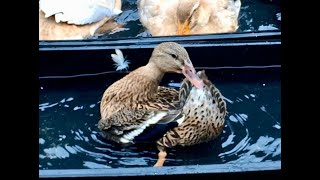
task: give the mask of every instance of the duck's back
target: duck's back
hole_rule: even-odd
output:
[[[140,103],[150,101],[156,93],[158,87],[157,82],[149,79],[143,75],[144,67],[141,67],[125,76],[121,79],[114,83],[106,89],[103,95],[100,105],[100,111],[102,119],[106,119],[110,117],[114,113],[116,113],[126,107],[129,107],[133,109],[137,107],[133,107]]]
[[[179,0],[139,0],[137,4],[138,4],[138,7],[140,20],[144,27],[146,27],[154,37],[155,36],[175,35],[177,26],[176,23],[176,11],[178,4]]]
[[[201,0],[201,6],[198,8],[202,10],[200,10],[193,16],[197,16],[197,23],[192,30],[192,34],[200,34],[221,33],[230,33],[235,32],[238,28],[238,18],[241,5],[241,0]]]

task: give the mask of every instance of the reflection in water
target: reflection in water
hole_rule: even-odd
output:
[[[39,111],[40,122],[39,133],[39,169],[64,169],[99,168],[136,167],[151,167],[156,161],[158,151],[154,144],[137,145],[125,147],[106,141],[100,136],[97,124],[99,117],[99,105],[101,96],[105,89],[105,80],[109,75],[103,75],[101,82],[91,82],[89,78],[98,78],[94,76],[86,79],[79,78],[81,83],[75,83],[67,79],[51,80],[41,80]],[[221,91],[225,97],[229,114],[227,115],[225,127],[222,134],[216,141],[187,148],[176,148],[168,150],[168,158],[165,165],[169,166],[182,165],[209,164],[234,163],[243,163],[281,160],[281,148],[280,89],[280,82],[276,80],[262,80],[250,82],[243,82],[236,80],[226,81],[214,80],[214,76],[210,76],[210,71],[206,71],[209,77]],[[180,86],[180,82],[164,79],[163,84],[176,89]],[[69,82],[62,85],[62,81]],[[111,82],[116,80],[111,78]]]

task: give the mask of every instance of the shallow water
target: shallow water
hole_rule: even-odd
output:
[[[105,89],[109,85],[124,75],[124,73],[114,73],[96,76],[69,78],[50,78],[40,79],[39,119],[39,169],[72,169],[95,168],[142,167],[151,167],[156,161],[158,151],[153,144],[140,146],[120,147],[102,139],[98,132],[97,123],[99,119],[99,105],[100,99]],[[220,137],[215,141],[187,148],[176,148],[168,150],[168,157],[165,166],[217,164],[226,163],[241,163],[271,161],[281,160],[281,126],[280,67],[270,67],[262,69],[224,69],[206,70],[208,76],[220,90],[227,101],[227,109],[229,113],[226,119],[226,125]],[[178,88],[182,77],[178,78],[172,74],[167,74],[161,84],[169,87]]]
[[[272,0],[274,1],[266,0],[241,0],[242,3],[239,16],[239,27],[237,31],[238,32],[256,31],[281,30],[281,13],[280,9],[279,0]],[[106,35],[99,37],[104,39],[113,38],[139,37],[145,37],[150,36],[140,22],[137,7],[136,0],[122,0],[122,12],[116,19],[118,23],[125,24],[123,31],[117,32],[113,34]]]

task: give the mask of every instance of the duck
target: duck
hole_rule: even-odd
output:
[[[186,147],[211,141],[217,138],[223,130],[227,113],[226,103],[220,91],[208,78],[204,70],[197,72],[198,77],[204,82],[204,87],[200,89],[193,86],[188,79],[184,79],[181,85],[179,95],[179,101],[183,104],[182,113],[184,118],[180,120],[179,124],[167,131],[163,136],[163,137],[156,141],[157,146],[159,151],[158,155],[158,159],[154,167],[160,167],[164,164],[167,154],[166,149],[178,146]]]
[[[167,73],[183,74],[195,88],[203,88],[204,84],[202,80],[197,75],[194,67],[185,48],[179,44],[174,42],[164,42],[155,47],[147,64],[136,69],[112,84],[104,91],[100,103],[100,113],[101,117],[98,122],[98,127],[102,136],[106,139],[122,145],[129,145],[137,143],[138,137],[148,131],[148,128],[153,127],[157,124],[169,124],[172,122],[176,122],[183,118],[181,104],[179,100],[179,93],[177,90],[159,85],[163,77]]]
[[[116,22],[114,18],[121,13],[121,0],[39,0],[39,40],[78,40],[87,39],[108,33],[113,33],[121,29],[123,25]]]
[[[228,33],[236,32],[239,26],[238,23],[238,19],[241,6],[241,0],[165,0],[138,0],[138,7],[139,19],[142,24],[152,36],[165,36],[182,35],[205,34]]]

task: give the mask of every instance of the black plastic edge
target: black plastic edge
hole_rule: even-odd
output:
[[[150,37],[137,38],[117,39],[111,39],[89,40],[79,40],[57,41],[39,41],[39,50],[44,51],[51,50],[49,51],[60,50],[82,50],[84,49],[89,50],[106,49],[118,47],[127,48],[136,48],[153,47],[157,44],[164,42],[172,41],[176,42],[190,46],[203,45],[207,46],[209,43],[213,46],[240,45],[255,45],[258,43],[274,43],[279,44],[281,41],[281,32],[277,31],[276,32],[270,31],[272,32],[255,32],[233,33],[202,35],[178,36],[172,36]]]
[[[158,168],[150,167],[137,168],[133,168],[97,169],[76,169],[54,170],[39,170],[39,178],[64,178],[68,177],[72,178],[81,177],[106,177],[143,176],[175,175],[196,174],[213,174],[243,172],[270,171],[274,171],[281,170],[281,161],[275,161],[271,162],[245,163],[226,164],[204,165],[175,166],[171,166]]]

